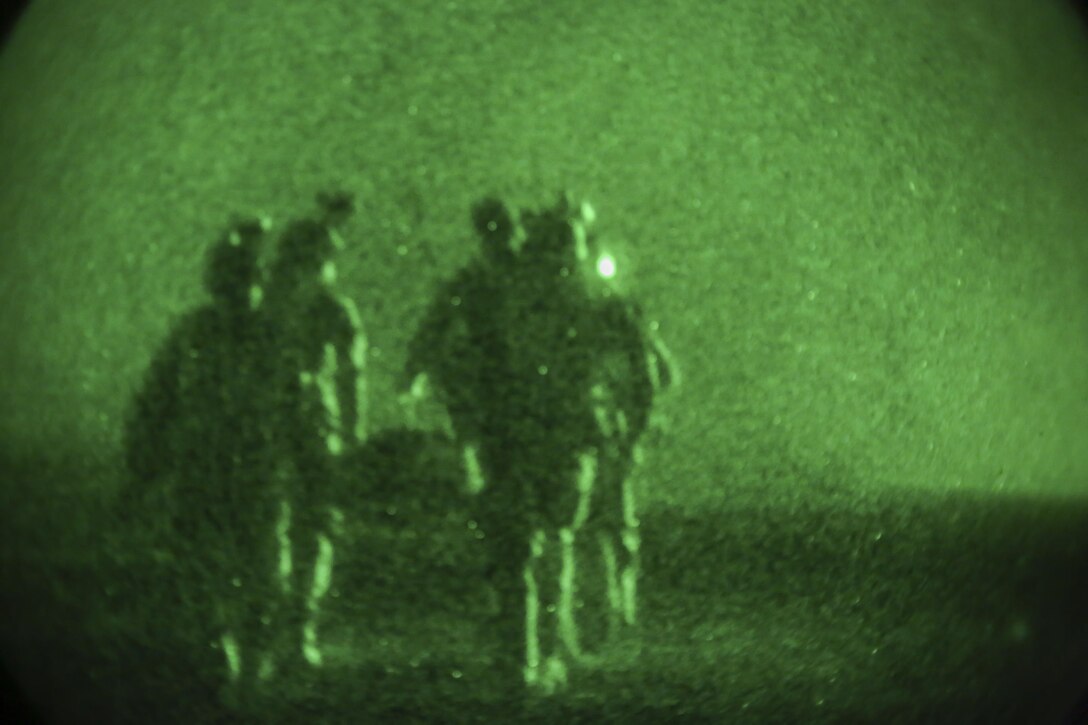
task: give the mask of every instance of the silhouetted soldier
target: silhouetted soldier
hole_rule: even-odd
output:
[[[182,380],[183,367],[191,373],[192,361],[202,348],[224,342],[212,336],[226,329],[226,321],[245,318],[258,306],[261,293],[257,270],[258,247],[264,228],[259,220],[238,221],[224,238],[209,249],[204,272],[204,285],[212,298],[210,303],[185,315],[175,322],[168,338],[155,353],[126,417],[123,444],[128,481],[120,494],[126,505],[137,506],[143,499],[159,494],[174,473],[184,468],[193,449],[199,442],[193,439],[194,425],[185,416],[194,409],[181,388],[192,381]]]
[[[593,320],[590,294],[580,266],[579,251],[584,248],[586,227],[593,217],[589,205],[575,205],[571,197],[563,196],[555,206],[534,214],[523,214],[525,241],[518,258],[515,289],[506,308],[505,333],[510,352],[511,408],[508,427],[512,438],[507,446],[514,464],[510,477],[523,483],[530,512],[520,536],[529,540],[529,556],[523,560],[521,577],[526,590],[525,649],[525,680],[548,692],[565,685],[568,667],[577,650],[572,611],[574,536],[586,516],[596,468],[596,426],[590,394],[593,369]]]
[[[613,636],[621,624],[634,625],[637,618],[638,520],[630,474],[639,455],[638,442],[650,424],[655,395],[671,385],[675,376],[666,349],[643,319],[639,306],[625,299],[598,274],[587,230],[594,218],[592,208],[564,196],[556,207],[535,215],[524,215],[526,240],[520,254],[510,318],[506,321],[513,376],[512,398],[520,408],[513,415],[519,434],[513,445],[532,491],[531,510],[534,514],[529,564],[525,578],[529,590],[527,619],[528,677],[547,691],[563,685],[569,661],[582,658],[581,636],[585,617],[577,617],[575,605],[579,588],[601,590],[605,601],[588,599],[589,608],[605,612]],[[602,581],[598,587],[579,585],[579,570],[592,561]],[[585,557],[586,543],[598,549],[595,557]]]
[[[487,200],[474,207],[474,220],[484,243],[484,254],[442,289],[411,346],[408,370],[418,392],[428,386],[447,407],[456,436],[465,444],[467,469],[477,457],[482,479],[472,488],[480,494],[475,508],[491,555],[491,582],[499,595],[501,615],[491,628],[500,642],[498,667],[510,689],[529,682],[551,692],[565,682],[567,663],[579,653],[577,625],[573,611],[576,535],[591,519],[604,532],[602,550],[612,545],[612,538],[637,526],[626,482],[633,453],[652,399],[643,352],[645,341],[618,298],[605,302],[586,276],[587,226],[592,220],[592,209],[563,196],[555,207],[523,215],[520,228],[499,201]],[[614,556],[611,579],[621,579],[619,568],[634,569]],[[623,540],[637,553],[637,536],[624,536]],[[610,485],[596,488],[599,475]],[[623,504],[629,502],[626,526]],[[615,504],[616,512],[602,511]]]
[[[431,395],[446,409],[450,431],[462,449],[469,493],[477,495],[472,505],[489,554],[489,582],[498,594],[500,614],[488,629],[498,646],[494,671],[507,695],[519,696],[524,689],[523,670],[525,659],[525,592],[523,571],[528,552],[528,508],[530,504],[526,480],[515,477],[510,426],[513,417],[511,379],[506,331],[506,308],[515,269],[516,224],[508,209],[498,200],[486,199],[474,205],[472,212],[473,225],[481,240],[481,254],[440,289],[409,346],[409,354],[401,387],[411,389],[404,398],[411,407]]]
[[[598,649],[606,639],[616,640],[622,626],[633,627],[637,622],[637,586],[641,537],[632,474],[642,456],[640,442],[654,420],[653,406],[658,395],[675,386],[677,373],[666,348],[656,333],[656,324],[646,322],[640,307],[612,291],[594,303],[594,364],[590,390],[596,427],[596,469],[587,514],[579,528],[579,545],[576,556],[579,577],[575,586],[581,604],[576,631],[581,637],[578,648]],[[605,620],[592,615],[603,612]]]
[[[289,657],[301,657],[306,664],[320,666],[323,660],[316,633],[321,602],[331,583],[334,538],[344,517],[334,503],[339,456],[366,437],[366,340],[353,302],[335,293],[336,269],[332,256],[344,245],[334,227],[352,211],[349,196],[318,197],[324,212],[320,219],[294,222],[283,232],[271,273],[265,309],[276,339],[277,355],[272,389],[276,398],[274,426],[278,455],[276,479],[283,493],[276,535],[280,542],[279,572],[282,589],[288,601],[285,625],[291,642]]]
[[[271,589],[270,562],[275,558],[271,540],[261,534],[273,517],[263,490],[268,477],[267,432],[263,427],[259,380],[262,354],[256,311],[260,297],[257,255],[266,224],[251,219],[235,224],[225,237],[210,249],[204,282],[213,302],[181,319],[151,367],[149,380],[138,396],[126,429],[126,454],[131,477],[148,488],[166,489],[171,518],[170,528],[180,594],[197,608],[192,620],[214,627],[201,633],[200,652],[207,649],[205,638],[217,638],[226,658],[230,683],[238,690],[247,690],[257,673],[259,652],[264,643],[262,617]]]
[[[504,353],[500,345],[502,333],[498,314],[513,272],[516,225],[508,208],[499,199],[487,198],[472,206],[472,223],[481,241],[480,254],[439,289],[409,345],[408,358],[399,387],[403,392],[401,400],[407,409],[410,425],[419,425],[419,411],[430,403],[437,403],[448,418],[437,426],[456,439],[463,449],[469,494],[479,493],[485,485],[480,459],[489,408],[497,399],[502,377]]]

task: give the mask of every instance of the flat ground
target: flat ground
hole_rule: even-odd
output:
[[[742,494],[715,510],[653,509],[643,513],[643,623],[637,636],[610,649],[597,669],[574,672],[571,689],[563,696],[522,706],[521,718],[540,721],[643,722],[1046,722],[1054,719],[1076,694],[1070,678],[1087,667],[1088,546],[1082,534],[1088,522],[1088,501],[897,493],[863,499],[830,493],[797,500],[790,488],[804,482],[781,480],[762,495]],[[191,634],[203,608],[201,591],[179,584],[174,563],[135,552],[113,555],[102,543],[109,517],[100,504],[71,497],[61,505],[23,508],[43,515],[20,539],[33,548],[7,548],[7,582],[3,633],[32,692],[64,721],[211,721],[214,715],[244,719],[217,700],[222,657]],[[491,687],[484,622],[489,608],[478,549],[460,511],[444,517],[400,512],[394,517],[350,518],[325,622],[327,667],[319,674],[292,673],[256,707],[253,720],[290,722],[307,715],[323,722],[382,722],[396,714],[410,721],[489,721],[512,713]],[[141,534],[131,521],[126,536],[135,543]],[[52,475],[80,475],[55,466]]]

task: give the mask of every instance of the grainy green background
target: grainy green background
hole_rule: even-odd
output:
[[[940,703],[974,661],[1071,664],[1075,653],[1064,620],[1083,596],[1083,545],[1059,513],[1082,510],[1088,488],[1088,40],[1068,9],[1056,0],[827,1],[141,2],[133,0],[37,0],[0,56],[0,443],[21,472],[6,476],[6,530],[39,537],[23,540],[3,559],[11,571],[30,572],[43,560],[61,569],[70,561],[46,542],[88,551],[95,527],[84,501],[108,498],[119,443],[120,416],[171,320],[201,301],[200,262],[231,213],[264,211],[278,224],[308,211],[315,191],[333,186],[356,190],[361,212],[347,227],[342,288],[358,302],[372,345],[374,419],[377,426],[397,422],[390,389],[408,336],[436,282],[473,254],[467,206],[485,192],[538,204],[569,187],[596,203],[600,229],[677,358],[685,379],[678,393],[661,404],[671,426],[650,453],[639,483],[647,511],[731,511],[723,525],[739,540],[706,555],[754,598],[736,611],[764,612],[767,594],[752,582],[781,565],[767,589],[786,602],[800,601],[791,584],[816,576],[809,596],[830,619],[790,618],[815,645],[791,666],[792,646],[770,643],[769,619],[754,622],[753,646],[773,667],[759,685],[805,681],[803,712],[831,685],[813,685],[814,659],[835,633],[859,652],[840,650],[844,669],[886,703]],[[833,569],[887,532],[896,542],[895,566],[861,554],[872,572],[858,601],[875,601],[869,634],[857,638],[827,622],[853,621]],[[994,612],[991,620],[912,616],[934,581],[942,593],[981,587]],[[1027,578],[1003,582],[994,562],[1037,563],[1030,590],[1066,593],[1066,600],[1023,594]],[[875,668],[865,653],[876,640],[900,640],[904,651]],[[774,711],[775,690],[729,690],[742,714],[749,698]],[[717,582],[712,602],[730,602],[732,587]],[[706,644],[700,653],[722,663],[725,651]],[[940,496],[960,492],[942,520]],[[938,642],[956,654],[933,661]],[[829,548],[826,559],[813,558],[812,546]]]
[[[675,483],[646,493],[670,500],[727,495],[697,475],[709,449],[736,468],[729,487],[743,484],[745,463],[769,440],[817,462],[831,455],[848,461],[870,485],[978,489],[1083,489],[1088,465],[1084,421],[1088,415],[1088,204],[1088,48],[1070,13],[1057,2],[705,2],[226,3],[42,2],[19,25],[0,63],[0,220],[3,226],[1,432],[18,446],[55,446],[60,440],[116,447],[119,414],[172,317],[198,301],[200,253],[234,211],[264,210],[280,222],[308,209],[314,190],[335,183],[358,191],[363,201],[343,263],[344,288],[360,303],[373,343],[379,422],[394,416],[383,395],[430,286],[471,254],[466,206],[486,190],[533,203],[569,186],[597,203],[601,225],[632,258],[634,285],[684,366],[686,388],[666,408],[676,424],[666,453]]]

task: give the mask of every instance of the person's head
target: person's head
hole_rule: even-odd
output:
[[[260,251],[260,244],[268,223],[260,219],[244,219],[232,225],[228,233],[208,250],[204,276],[205,287],[216,300],[232,304],[248,304],[254,289],[260,285],[258,260]]]
[[[316,220],[302,220],[291,223],[283,233],[279,241],[276,258],[272,268],[272,282],[279,287],[292,287],[307,281],[326,281],[331,275],[334,280],[333,254],[337,251],[336,233],[327,226]]]
[[[336,283],[335,253],[343,250],[345,243],[337,230],[355,211],[355,198],[350,192],[342,191],[320,192],[316,197],[319,213],[316,219],[308,219],[292,222],[285,230],[279,240],[276,258],[272,265],[271,282],[279,290],[290,289],[306,283],[322,283],[328,285]]]
[[[341,190],[319,192],[316,196],[316,201],[321,213],[321,222],[331,228],[337,228],[346,222],[348,218],[354,214],[356,206],[355,196],[352,192]]]
[[[487,197],[475,203],[471,210],[472,224],[480,238],[482,255],[486,263],[500,266],[510,262],[515,255],[513,245],[517,227],[516,221],[505,203],[495,197]]]
[[[521,251],[534,264],[541,264],[561,270],[565,269],[571,272],[588,257],[587,238],[587,227],[593,220],[593,209],[587,202],[575,203],[573,196],[563,192],[554,206],[537,212],[523,214],[524,224],[527,237]]]

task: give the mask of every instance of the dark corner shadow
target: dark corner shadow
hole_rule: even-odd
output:
[[[0,11],[0,54],[5,49],[12,33],[19,20],[23,17],[28,6],[31,0],[9,0]]]
[[[1080,22],[1081,29],[1084,31],[1086,43],[1088,40],[1088,0],[1066,0]]]
[[[1088,673],[1084,678],[1084,685],[1082,693],[1078,701],[1066,713],[1060,725],[1081,725],[1088,722]]]

